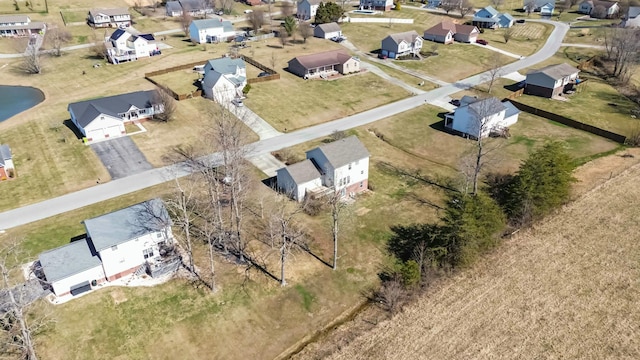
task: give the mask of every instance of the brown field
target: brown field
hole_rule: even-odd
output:
[[[332,355],[332,359],[389,359],[510,358],[529,359],[552,358],[597,358],[634,359],[640,357],[640,338],[637,325],[640,320],[638,305],[640,268],[636,265],[640,254],[636,235],[640,229],[637,207],[628,205],[640,202],[638,151],[634,150],[632,158],[622,158],[620,154],[600,159],[579,169],[576,175],[589,185],[578,188],[585,193],[554,216],[530,229],[517,234],[480,262],[437,284],[418,300],[392,319],[383,321]],[[321,358],[306,351],[300,358]],[[620,168],[636,164],[616,176]],[[314,348],[322,348],[322,344],[314,344]],[[608,167],[603,173],[599,166]],[[328,339],[323,345],[331,346]]]

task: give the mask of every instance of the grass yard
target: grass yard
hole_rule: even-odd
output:
[[[431,82],[425,81],[422,79],[411,75],[406,73],[378,63],[372,63],[376,66],[392,77],[396,78],[407,84],[417,88],[421,90],[427,91],[432,90],[439,86]],[[418,86],[422,83],[425,83],[421,86]]]
[[[251,92],[245,101],[246,105],[280,131],[297,129],[325,122],[360,112],[407,97],[409,93],[404,89],[390,84],[374,74],[368,73],[360,73],[329,81],[317,80],[305,80],[288,72],[281,74],[280,80],[253,84]]]
[[[487,40],[491,46],[520,55],[525,56],[531,55],[540,49],[545,42],[552,29],[551,25],[529,22],[524,24],[517,24],[510,30],[504,28],[493,30],[485,29],[483,34],[479,34],[479,38]],[[510,40],[506,43],[504,39],[504,35],[507,31],[512,31]]]
[[[0,0],[0,14],[12,15],[21,14],[27,14],[31,13],[44,12],[46,8],[44,0],[36,0],[32,1],[22,0],[18,0],[14,2],[13,0]]]
[[[340,25],[343,32],[347,36],[349,41],[357,47],[361,51],[368,53],[381,49],[381,41],[390,34],[403,32],[413,30],[417,31],[419,34],[423,34],[425,29],[431,27],[418,24],[395,24],[390,28],[388,24],[368,23],[344,23]],[[434,24],[439,22],[439,20],[434,22]]]
[[[67,9],[69,10],[64,10],[60,11],[62,17],[65,24],[76,23],[83,23],[86,27],[86,20],[88,15],[86,10],[79,10]]]
[[[190,69],[186,69],[182,70],[179,70],[155,76],[151,78],[153,80],[162,85],[166,86],[178,94],[189,94],[199,89],[195,82],[201,77],[200,74]]]
[[[601,28],[584,28],[580,29],[570,29],[567,33],[565,37],[564,42],[568,43],[585,44],[599,45],[604,46],[604,31],[607,29]]]

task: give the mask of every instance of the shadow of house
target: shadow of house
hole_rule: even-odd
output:
[[[64,120],[63,123],[69,130],[71,130],[78,140],[82,140],[84,136],[81,132],[72,121],[71,119],[66,119],[68,120]]]

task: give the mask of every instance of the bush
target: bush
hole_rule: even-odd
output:
[[[243,89],[242,90],[243,94],[246,96],[249,92],[251,89],[251,85],[247,83]]]

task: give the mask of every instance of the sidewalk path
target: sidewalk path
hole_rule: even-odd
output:
[[[490,45],[484,45],[476,43],[472,43],[471,45],[486,48],[493,51],[500,53],[513,58],[520,59],[524,58],[524,56],[516,54],[497,48]]]

